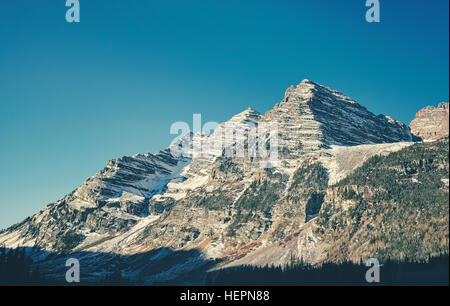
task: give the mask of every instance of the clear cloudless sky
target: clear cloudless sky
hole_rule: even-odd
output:
[[[109,159],[137,153],[154,152],[167,146],[174,136],[169,134],[170,125],[177,120],[192,123],[192,113],[202,113],[202,121],[224,121],[250,106],[263,113],[281,100],[286,88],[306,78],[341,91],[376,114],[383,113],[408,124],[420,108],[448,100],[449,64],[449,0],[381,0],[381,23],[366,23],[365,18],[365,0],[211,0],[205,1],[81,0],[81,22],[69,24],[65,20],[65,0],[4,0],[0,5],[0,229],[16,223],[75,189],[87,178],[102,168]]]

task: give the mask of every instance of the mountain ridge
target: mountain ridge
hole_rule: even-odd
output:
[[[334,90],[304,79],[299,85],[288,87],[282,101],[263,115],[249,107],[218,127],[212,134],[189,134],[184,137],[191,154],[195,141],[207,146],[205,155],[174,156],[172,149],[178,147],[178,142],[155,154],[138,154],[109,161],[106,167],[85,181],[80,187],[60,200],[49,205],[33,216],[14,226],[0,232],[0,243],[10,247],[38,247],[48,251],[66,253],[82,251],[123,254],[137,254],[161,248],[172,248],[176,250],[199,249],[206,258],[222,260],[226,266],[234,263],[285,264],[294,256],[310,262],[319,262],[328,256],[322,251],[320,238],[314,230],[315,223],[327,198],[330,187],[344,179],[373,156],[390,154],[414,145],[411,132],[407,126],[385,115],[375,115],[350,98]],[[278,159],[276,168],[261,168],[260,159],[247,156],[224,156],[223,152],[207,145],[213,140],[223,140],[226,123],[233,123],[239,132],[231,145],[241,144],[248,150],[246,137],[263,124],[276,123],[278,128]],[[254,252],[262,254],[258,260],[249,260]]]

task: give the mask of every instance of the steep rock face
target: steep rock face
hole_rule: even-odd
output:
[[[314,152],[322,148],[327,148],[331,145],[344,145],[348,146],[362,144],[386,143],[404,141],[411,141],[411,136],[407,126],[387,116],[381,115],[376,116],[350,98],[332,89],[319,85],[308,80],[304,80],[299,85],[289,87],[286,92],[283,101],[276,105],[273,110],[266,113],[263,120],[270,122],[274,121],[278,123],[280,133],[279,138],[280,153],[287,159],[294,159],[305,153]]]
[[[165,192],[152,198],[151,205],[159,205],[167,207],[165,211],[158,220],[148,225],[142,233],[138,236],[133,244],[122,250],[125,254],[136,248],[149,250],[161,247],[184,248],[201,248],[207,257],[217,257],[228,248],[232,248],[243,242],[259,237],[263,231],[259,229],[261,220],[257,217],[251,218],[247,224],[240,222],[236,223],[239,231],[237,236],[229,234],[229,226],[235,223],[239,210],[235,206],[242,194],[252,182],[256,176],[262,175],[258,159],[252,160],[247,156],[248,148],[246,135],[257,127],[262,116],[254,110],[249,108],[217,127],[213,134],[200,140],[203,148],[202,155],[194,158],[191,164],[185,168],[182,174],[185,180],[179,182],[175,181],[169,183]],[[226,137],[231,137],[226,132],[227,127],[233,127],[232,142],[227,142]],[[245,150],[243,156],[236,156],[236,150]],[[228,148],[232,151],[232,156],[223,156]],[[221,142],[223,146],[218,149],[213,144]]]
[[[410,124],[411,132],[416,136],[420,138],[424,141],[434,141],[443,137],[449,135],[449,103],[442,102],[437,106],[439,107],[429,106],[422,109],[418,112],[413,120]]]

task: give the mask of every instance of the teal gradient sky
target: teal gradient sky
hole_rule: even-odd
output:
[[[170,125],[176,121],[192,122],[192,113],[201,113],[204,121],[223,121],[250,106],[263,113],[281,100],[286,88],[306,78],[341,91],[376,114],[384,113],[408,124],[420,108],[448,100],[449,64],[449,0],[381,0],[381,24],[365,22],[365,0],[244,0],[210,1],[81,0],[81,23],[72,25],[65,21],[65,0],[0,0],[0,229],[16,223],[78,187],[84,180],[103,167],[109,159],[137,153],[154,152],[168,145],[173,136],[169,134]]]

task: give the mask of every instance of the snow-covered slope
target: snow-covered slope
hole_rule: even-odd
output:
[[[0,244],[13,248],[19,246],[37,246],[49,251],[65,251],[75,248],[78,244],[106,239],[126,230],[135,225],[143,217],[149,215],[148,202],[151,197],[164,191],[168,182],[179,178],[183,168],[192,161],[188,158],[173,158],[169,148],[154,155],[147,153],[143,155],[138,154],[127,158],[127,156],[109,161],[106,167],[88,179],[77,189],[60,200],[47,206],[35,215],[1,233],[0,234]]]

